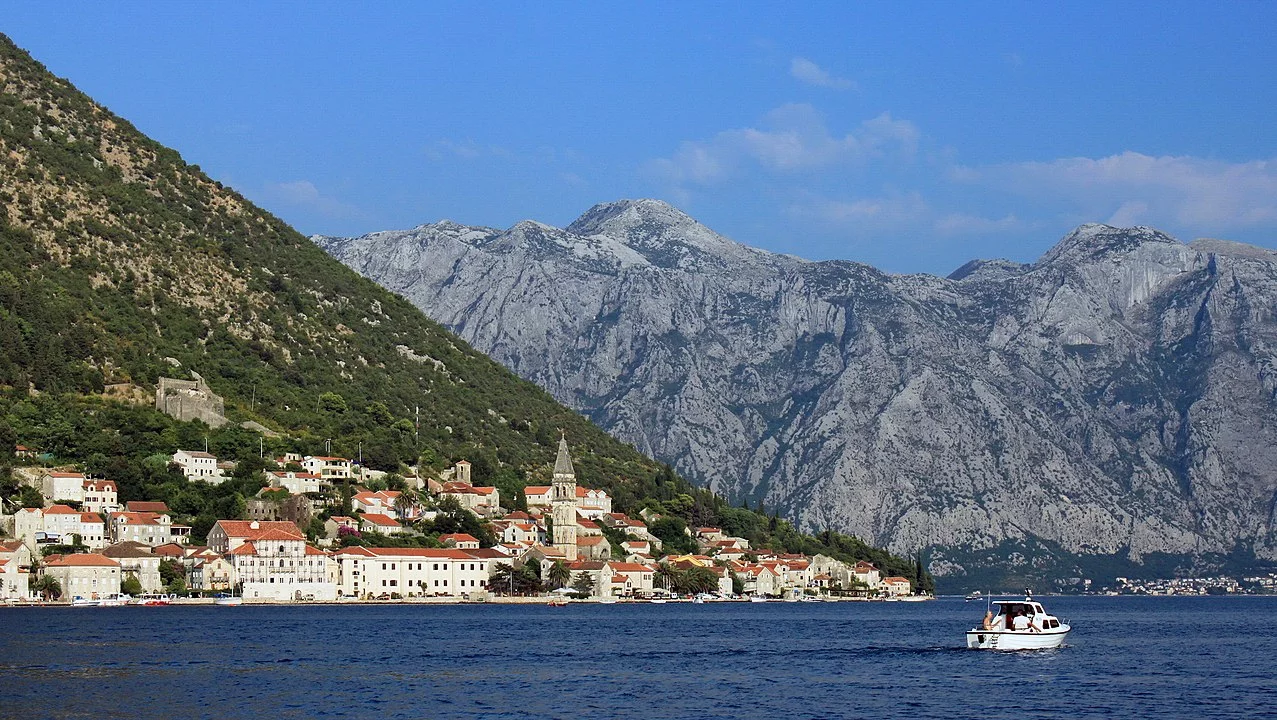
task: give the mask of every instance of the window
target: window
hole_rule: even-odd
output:
[[[439,569],[439,565],[438,563],[434,563],[433,566],[433,570],[437,571]]]

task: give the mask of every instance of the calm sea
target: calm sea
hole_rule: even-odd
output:
[[[1076,625],[1064,649],[1031,653],[995,653],[964,650],[963,632],[982,616],[985,604],[952,600],[906,603],[505,606],[183,607],[96,609],[0,608],[0,718],[85,718],[778,718],[1277,717],[1277,598],[1044,598],[1047,608]]]

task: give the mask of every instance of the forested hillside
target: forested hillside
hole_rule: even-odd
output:
[[[475,480],[495,483],[509,494],[540,475],[551,461],[560,430],[570,438],[582,483],[609,490],[621,510],[655,505],[692,523],[732,522],[760,542],[816,548],[816,539],[796,534],[785,522],[732,508],[613,438],[425,317],[413,305],[347,269],[290,227],[217,182],[52,74],[0,35],[0,331],[0,453],[20,442],[118,480],[123,500],[149,496],[172,501],[185,519],[235,515],[256,481],[246,469],[243,482],[212,489],[188,487],[162,460],[178,447],[208,449],[247,468],[278,450],[362,456],[372,468],[394,470],[421,460],[437,470],[462,457],[474,463]],[[193,370],[224,398],[231,425],[218,430],[173,420],[150,408],[159,376],[188,378]],[[848,538],[828,536],[829,542],[904,572],[910,565]],[[281,433],[269,439],[235,426],[249,419]]]

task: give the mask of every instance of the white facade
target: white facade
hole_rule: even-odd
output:
[[[116,484],[112,481],[106,480],[85,480],[82,485],[83,489],[82,511],[101,514],[108,514],[119,509],[118,496]]]
[[[462,550],[449,549],[349,547],[336,552],[333,556],[338,566],[339,589],[344,596],[398,594],[405,597],[462,596],[474,597],[486,593],[492,559],[479,557]]]
[[[109,516],[110,536],[112,543],[135,542],[152,547],[174,542],[170,515],[145,512],[115,512]]]
[[[91,549],[100,549],[107,544],[105,524],[97,514],[77,511],[65,505],[54,505],[47,509],[31,508],[20,509],[15,515],[14,535],[34,551],[39,545],[56,544],[72,544],[72,535],[78,535],[82,543]]]
[[[243,543],[261,539],[269,533],[280,532],[294,536],[294,539],[303,540],[304,536],[296,524],[288,521],[257,521],[219,520],[209,532],[207,538],[207,544],[210,550],[220,554],[225,554],[235,550]]]
[[[300,473],[289,471],[271,471],[266,474],[271,487],[282,488],[295,495],[323,492],[324,487],[323,479],[320,475],[311,473]]]
[[[51,502],[68,501],[81,504],[84,500],[84,485],[86,478],[82,473],[64,472],[49,472],[41,479],[41,490],[44,497]]]
[[[14,559],[0,560],[0,600],[16,599],[17,600],[28,599],[30,595],[28,577],[28,572],[20,568],[18,560]]]
[[[209,453],[197,451],[188,451],[178,450],[172,457],[172,462],[180,466],[184,475],[190,480],[197,480],[214,484],[219,484],[226,479],[219,468],[217,458]]]
[[[242,583],[243,598],[282,601],[328,601],[336,598],[337,591],[329,565],[333,562],[325,553],[306,544],[303,538],[280,531],[267,531],[255,540],[242,543],[228,555],[237,582]]]
[[[70,600],[78,597],[99,599],[120,592],[121,575],[120,566],[116,561],[99,554],[78,554],[62,556],[51,556],[46,559],[42,572],[46,576],[56,579],[62,588],[62,598]]]
[[[307,473],[318,475],[325,481],[344,480],[352,477],[352,464],[350,460],[345,458],[320,456],[308,456],[300,463]]]

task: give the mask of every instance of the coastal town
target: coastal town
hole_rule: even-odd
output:
[[[91,477],[73,467],[45,467],[37,450],[17,445],[15,474],[25,486],[26,507],[6,508],[0,519],[0,601],[82,604],[161,603],[190,598],[234,598],[236,602],[430,601],[580,601],[771,600],[901,599],[914,593],[909,577],[885,577],[874,564],[751,548],[749,541],[714,527],[683,527],[677,552],[649,528],[663,517],[644,508],[636,517],[614,511],[609,493],[578,484],[567,440],[560,438],[550,486],[525,486],[517,508],[494,487],[473,484],[470,463],[463,460],[433,475],[412,468],[402,477],[367,469],[347,457],[283,454],[263,471],[261,491],[246,503],[241,517],[217,519],[200,545],[192,541],[192,526],[174,523],[174,514],[163,501],[119,501],[117,484],[109,478]],[[168,462],[191,483],[226,483],[234,466],[205,451],[177,449]],[[422,534],[422,521],[437,529],[444,518],[459,531]]]

